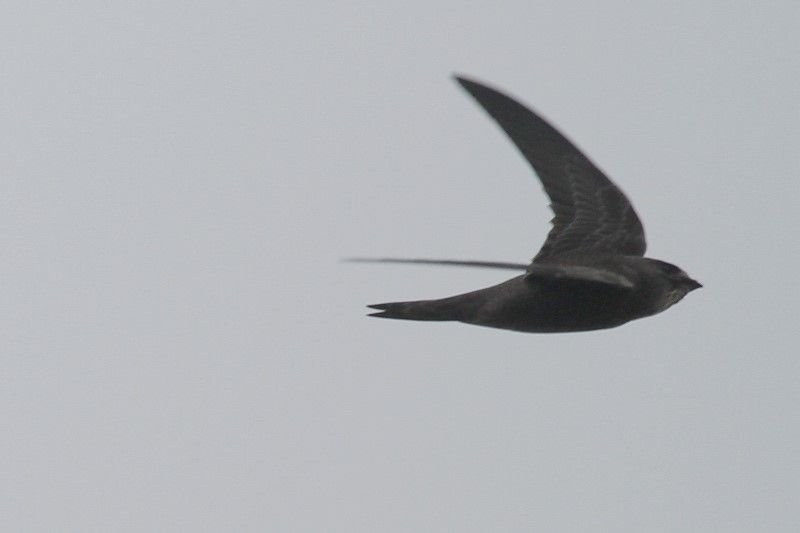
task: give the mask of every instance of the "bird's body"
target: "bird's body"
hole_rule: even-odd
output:
[[[458,321],[471,324],[532,333],[576,332],[616,327],[632,320],[661,312],[678,301],[691,287],[691,283],[682,291],[674,292],[673,287],[662,275],[659,262],[636,256],[606,256],[572,260],[570,264],[550,265],[553,269],[585,268],[587,272],[624,272],[626,283],[617,283],[611,278],[607,282],[579,276],[560,277],[546,272],[539,276],[526,273],[496,285],[443,299],[388,303],[369,306],[382,311],[371,315],[386,318],[437,321]]]
[[[567,139],[535,113],[504,94],[473,81],[456,78],[500,125],[538,174],[550,199],[554,213],[553,227],[540,251],[529,265],[480,261],[386,259],[381,261],[466,265],[496,268],[522,268],[525,273],[493,286],[447,298],[371,305],[377,317],[427,321],[455,321],[496,328],[535,333],[571,332],[610,328],[663,311],[701,285],[679,268],[663,261],[643,257],[646,247],[643,228],[633,208],[623,193]]]

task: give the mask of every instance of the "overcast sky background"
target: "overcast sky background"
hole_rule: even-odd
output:
[[[797,353],[800,202],[798,2],[581,2],[79,2],[5,2],[0,10],[0,363],[0,527],[5,531],[202,531],[355,532],[456,531],[795,531],[800,520],[800,358]],[[451,295],[503,281],[513,272],[340,263],[348,255],[528,261],[543,242],[551,215],[538,181],[495,124],[449,78],[455,71],[500,87],[542,112],[581,146],[628,194],[646,226],[650,256],[677,263],[706,286],[664,314],[607,331],[559,335],[523,334],[450,323],[422,323],[369,319],[364,304]]]

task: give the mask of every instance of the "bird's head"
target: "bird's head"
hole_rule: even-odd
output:
[[[685,295],[694,290],[702,287],[702,284],[692,278],[684,271],[680,268],[667,262],[653,259],[649,259],[652,264],[656,267],[663,277],[668,283],[668,288],[665,295],[666,300],[664,303],[666,308],[681,300]]]
[[[702,284],[693,279],[682,269],[672,264],[660,260],[650,259],[650,262],[655,265],[658,269],[674,288],[678,288],[683,289],[687,293],[702,287]]]

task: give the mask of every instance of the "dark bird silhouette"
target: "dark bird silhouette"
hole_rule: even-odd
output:
[[[609,328],[664,311],[701,285],[678,267],[666,262],[644,257],[646,246],[643,227],[631,204],[619,188],[568,140],[540,116],[505,94],[472,80],[456,77],[457,81],[495,120],[524,156],[541,180],[553,211],[552,227],[542,247],[530,264],[493,262],[420,259],[356,259],[368,261],[454,265],[525,270],[523,274],[494,286],[442,299],[385,303],[368,306],[380,311],[369,316],[424,321],[459,321],[470,324],[527,332],[572,332]]]

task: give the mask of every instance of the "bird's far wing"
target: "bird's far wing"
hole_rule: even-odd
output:
[[[528,264],[502,262],[459,260],[431,259],[421,259],[415,258],[411,259],[397,258],[349,258],[344,261],[353,262],[376,263],[393,263],[416,264],[456,266],[466,266],[484,268],[512,270],[527,270]]]
[[[599,268],[583,266],[574,266],[552,265],[544,263],[534,263],[528,269],[525,279],[529,281],[538,281],[550,283],[557,282],[576,282],[600,284],[626,290],[632,289],[636,286],[633,281],[621,274]]]
[[[568,140],[542,118],[518,102],[494,89],[461,77],[455,77],[461,86],[473,96],[506,133],[537,173],[551,202],[550,206],[555,215],[552,221],[553,226],[542,248],[533,260],[534,263],[545,262],[554,257],[574,251],[644,256],[646,245],[643,227],[632,206],[623,193],[585,156]]]

